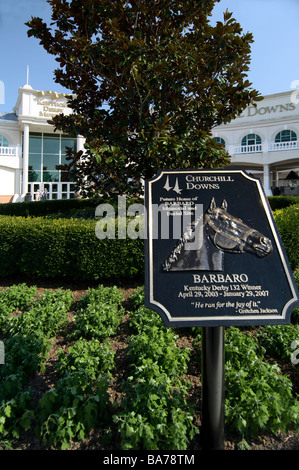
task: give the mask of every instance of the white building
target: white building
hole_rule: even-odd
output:
[[[12,113],[0,113],[0,202],[19,201],[36,197],[39,190],[47,189],[49,199],[74,198],[75,185],[68,172],[57,170],[56,166],[66,162],[65,148],[70,147],[79,150],[83,149],[84,141],[82,137],[66,136],[58,132],[54,133],[54,129],[47,121],[58,113],[70,114],[71,110],[67,105],[67,97],[63,94],[47,91],[34,90],[26,84],[19,92],[18,100]],[[246,109],[241,116],[227,124],[213,129],[213,135],[219,141],[223,142],[231,157],[230,167],[242,168],[262,180],[267,195],[273,194],[274,188],[279,188],[282,194],[299,194],[299,181],[298,177],[299,161],[299,100],[295,92],[291,91],[267,96],[262,101],[258,102],[257,107],[251,106]]]
[[[66,146],[79,150],[83,148],[84,140],[80,137],[66,136],[59,132],[54,132],[54,127],[48,124],[49,119],[59,113],[70,114],[71,110],[67,105],[66,95],[49,91],[43,91],[33,90],[30,85],[26,85],[19,89],[19,94],[17,102],[13,113],[0,113],[0,202],[21,201],[25,199],[36,198],[39,190],[47,189],[47,198],[52,199],[70,198],[74,196],[75,186],[68,172],[57,170],[56,166],[66,163]]]
[[[266,195],[272,195],[276,187],[282,195],[299,195],[299,181],[298,177],[299,159],[299,90],[268,95],[261,101],[257,102],[257,107],[249,106],[239,117],[228,124],[219,126],[213,129],[213,134],[216,139],[224,144],[231,157],[231,168],[236,167],[244,169],[253,175],[261,179]]]

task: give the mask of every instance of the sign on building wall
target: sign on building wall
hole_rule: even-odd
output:
[[[292,311],[299,303],[298,291],[270,208],[260,182],[242,170],[167,170],[146,181],[145,195],[147,214],[147,228],[145,266],[146,286],[145,305],[160,314],[166,326],[215,326],[281,324],[289,323]]]

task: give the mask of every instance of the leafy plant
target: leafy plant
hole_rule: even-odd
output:
[[[193,422],[192,408],[187,403],[184,397],[184,393],[186,393],[186,388],[182,386],[178,389],[173,387],[172,382],[166,374],[161,374],[153,378],[147,379],[138,379],[137,381],[132,378],[125,383],[125,391],[126,395],[122,402],[123,411],[113,416],[114,422],[118,424],[121,440],[122,448],[126,450],[131,449],[138,450],[142,449],[151,450],[173,450],[178,449],[182,450],[186,449],[190,441],[198,431]]]
[[[75,315],[75,328],[69,337],[73,339],[77,339],[81,337],[103,340],[108,337],[117,333],[120,324],[123,311],[122,307],[120,305],[122,298],[122,296],[116,288],[105,288],[101,285],[98,289],[92,289],[79,301],[78,310]]]
[[[58,289],[54,292],[50,291],[45,291],[41,297],[36,300],[30,310],[24,312],[17,316],[12,317],[7,324],[6,332],[11,335],[21,334],[31,335],[33,334],[43,336],[48,338],[53,336],[56,332],[67,324],[67,313],[73,301],[73,297],[70,291]]]
[[[36,286],[28,287],[25,283],[17,285],[14,285],[0,291],[0,338],[2,335],[7,321],[10,316],[14,311],[19,310],[19,311],[28,309],[32,303],[36,294],[37,290]]]
[[[299,403],[292,393],[292,383],[287,377],[283,375],[276,364],[272,365],[263,360],[264,350],[259,349],[257,340],[247,334],[240,332],[237,328],[229,327],[226,333],[226,353],[225,375],[226,391],[225,408],[226,422],[230,429],[239,432],[242,436],[253,435],[264,429],[276,433],[280,430],[285,431],[293,427],[298,428]]]
[[[128,354],[132,365],[135,370],[134,375],[145,375],[145,370],[148,374],[153,375],[155,368],[156,365],[160,373],[165,373],[170,377],[179,379],[187,369],[190,350],[186,348],[182,349],[177,346],[175,342],[177,338],[172,331],[165,328],[161,329],[153,326],[145,331],[130,337],[128,349]]]
[[[293,351],[291,345],[294,340],[299,340],[299,325],[289,324],[291,325],[268,325],[263,327],[259,329],[256,335],[257,338],[262,344],[265,348],[268,354],[272,355],[273,357],[283,359],[290,362]]]
[[[135,298],[135,306],[140,308],[130,313],[130,324],[136,334],[130,336],[127,353],[131,366],[129,371],[130,375],[123,383],[124,396],[121,402],[121,411],[113,417],[114,422],[118,424],[123,449],[145,449],[149,450],[162,449],[186,449],[190,440],[198,431],[193,422],[193,410],[186,400],[188,385],[182,378],[187,369],[190,350],[179,348],[176,343],[178,336],[170,329],[165,328],[160,318],[156,313],[141,306],[142,291],[139,290]]]
[[[27,430],[31,425],[34,415],[32,404],[33,390],[28,387],[28,381],[37,371],[42,370],[48,347],[48,343],[45,339],[38,338],[34,335],[30,336],[16,335],[9,339],[4,339],[5,351],[5,364],[1,365],[0,370],[0,442],[4,442],[8,445],[8,440],[12,438],[18,438],[22,429]]]
[[[82,440],[93,427],[106,425],[109,418],[109,404],[108,383],[106,378],[101,378],[97,380],[90,380],[90,376],[84,371],[80,370],[71,373],[62,378],[57,382],[56,386],[46,392],[41,398],[38,405],[38,426],[39,432],[44,444],[58,445],[63,449],[68,449],[71,440]]]
[[[139,287],[134,290],[134,291],[130,296],[130,302],[132,306],[132,310],[136,310],[139,308],[144,306],[144,286],[139,286]]]
[[[68,353],[62,350],[58,351],[58,357],[57,370],[62,375],[70,374],[74,371],[84,370],[91,380],[95,380],[104,375],[110,378],[112,376],[111,371],[115,368],[114,357],[114,353],[111,349],[111,345],[107,342],[100,344],[98,340],[94,339],[89,341],[85,339],[79,339],[75,344],[69,347]]]
[[[0,291],[0,305],[5,305],[11,313],[15,310],[27,310],[31,305],[36,295],[37,291],[37,286],[28,286],[24,283],[22,283],[17,285],[13,285],[6,289]]]
[[[3,381],[7,377],[13,374],[22,373],[24,384],[28,378],[38,371],[44,370],[44,362],[47,356],[47,353],[51,345],[47,339],[39,337],[34,334],[28,336],[19,334],[3,340],[5,348],[5,364],[2,365],[0,369],[0,380]]]
[[[123,295],[119,289],[116,286],[108,287],[102,284],[95,288],[89,288],[87,293],[80,299],[77,305],[78,309],[83,309],[90,306],[90,304],[100,305],[103,304],[107,304],[120,305],[123,300]]]
[[[2,442],[7,445],[9,440],[13,438],[19,438],[21,430],[28,430],[32,423],[34,416],[34,412],[31,407],[32,395],[32,391],[28,389],[28,390],[20,392],[10,399],[5,401],[0,399],[0,443]]]
[[[164,327],[161,317],[154,311],[143,306],[135,310],[130,312],[130,326],[138,333],[153,328],[157,328],[159,329]]]

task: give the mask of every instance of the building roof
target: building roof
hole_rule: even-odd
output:
[[[17,115],[15,113],[9,112],[0,112],[0,120],[5,121],[14,121],[14,122],[18,121]]]

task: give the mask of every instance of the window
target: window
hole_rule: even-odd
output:
[[[9,145],[8,141],[4,136],[0,135],[0,147],[8,147]]]
[[[276,135],[275,139],[275,143],[297,141],[297,137],[296,133],[290,130],[283,130]]]
[[[247,134],[242,140],[241,145],[244,146],[261,145],[261,139],[259,135],[255,134]]]
[[[66,163],[66,147],[70,147],[76,151],[76,138],[54,134],[30,133],[29,140],[29,182],[52,182],[71,181],[71,177],[69,173],[57,169],[57,166]]]
[[[223,145],[225,149],[225,142],[223,138],[219,137],[214,137],[214,141]]]

